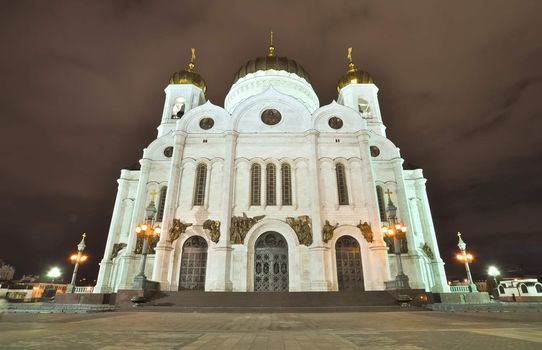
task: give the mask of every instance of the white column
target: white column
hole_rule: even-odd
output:
[[[160,283],[160,290],[170,290],[171,283],[168,279],[170,266],[169,267],[170,256],[173,248],[169,240],[169,230],[177,209],[182,172],[182,168],[181,164],[183,156],[184,146],[187,135],[185,131],[176,131],[174,139],[174,148],[172,158],[165,203],[160,240],[155,249],[156,253],[152,276],[152,280]]]
[[[423,229],[426,242],[431,247],[435,259],[431,262],[431,267],[435,284],[432,288],[432,292],[449,292],[449,284],[448,286],[444,267],[444,263],[441,258],[438,245],[430,208],[426,188],[426,178],[420,181],[416,181],[416,191],[418,198],[421,198],[422,202],[422,206],[420,214],[423,216],[422,225],[424,225]]]
[[[207,271],[213,272],[213,277],[207,279],[211,284],[204,288],[209,291],[231,291],[233,287],[231,280],[231,247],[229,234],[231,222],[232,208],[233,204],[232,202],[234,187],[235,175],[235,158],[238,133],[234,131],[230,131],[225,133],[225,152],[223,172],[222,203],[222,212],[220,218],[221,226],[220,239],[216,246],[212,248],[213,250],[209,256]]]
[[[121,178],[117,179],[118,184],[118,188],[112,216],[111,222],[104,254],[103,258],[100,264],[100,267],[96,285],[94,289],[94,293],[107,293],[112,292],[110,281],[110,277],[112,266],[111,256],[114,242],[117,241],[120,234],[119,229],[122,223],[122,203],[126,196],[128,186],[127,185],[127,180],[123,178],[124,169],[121,173]]]
[[[315,130],[311,130],[305,133],[307,151],[309,162],[308,166],[309,178],[310,183],[309,188],[311,198],[311,202],[310,206],[312,226],[313,242],[309,249],[311,260],[311,290],[318,291],[326,291],[331,290],[332,285],[331,280],[327,277],[329,274],[327,270],[331,267],[326,263],[330,250],[328,246],[323,244],[322,235],[322,219],[321,215],[322,209],[321,204],[320,181],[319,157],[318,152],[318,139],[319,133]]]
[[[369,259],[371,266],[371,270],[372,276],[368,276],[372,282],[375,289],[384,289],[384,281],[390,280],[390,275],[387,249],[388,248],[383,239],[381,228],[382,226],[380,219],[374,174],[370,156],[369,133],[365,131],[358,134],[358,140],[360,147],[362,176],[360,181],[365,193],[368,197],[366,201],[368,204],[369,223],[373,232],[373,242],[369,244],[369,250],[370,254]]]
[[[407,259],[403,259],[405,265],[410,265],[410,270],[408,266],[404,266],[410,271],[409,275],[410,285],[413,288],[424,288],[422,275],[423,267],[423,259],[419,256],[415,242],[414,231],[409,228],[413,227],[411,215],[409,208],[409,203],[404,178],[402,165],[404,160],[400,158],[395,158],[392,162],[395,180],[396,180],[396,193],[398,212],[397,216],[398,220],[403,222],[408,228],[406,235],[407,236],[408,254]]]
[[[119,269],[120,280],[119,283],[119,289],[128,289],[132,288],[133,277],[135,276],[136,262],[141,257],[137,257],[134,253],[137,238],[135,230],[136,226],[144,221],[144,214],[147,196],[147,185],[152,163],[150,159],[144,158],[140,160],[141,167],[133,213],[130,228],[129,236],[125,255],[121,257]]]

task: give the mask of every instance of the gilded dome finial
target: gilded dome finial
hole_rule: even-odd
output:
[[[273,31],[270,31],[270,44],[268,50],[268,56],[270,57],[275,56],[275,49],[273,45]]]
[[[188,65],[188,72],[194,72],[195,64],[194,64],[196,57],[196,52],[195,48],[191,48],[191,57],[190,61]]]
[[[348,64],[348,68],[349,68],[348,72],[352,72],[356,70],[356,68],[352,60],[352,47],[349,47],[348,50],[347,58],[349,62]]]

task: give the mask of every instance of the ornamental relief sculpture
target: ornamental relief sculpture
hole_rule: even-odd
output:
[[[179,238],[181,234],[185,233],[187,228],[193,225],[192,223],[183,223],[178,219],[173,219],[172,226],[169,230],[169,237],[168,241],[169,243],[173,243],[175,241]]]
[[[259,221],[265,217],[265,215],[256,216],[252,218],[248,217],[243,211],[243,216],[231,216],[230,239],[232,244],[243,244],[246,235],[251,228]]]
[[[155,249],[159,241],[160,237],[158,236],[154,236],[149,239],[148,244],[148,248],[147,253],[150,254],[155,254]],[[137,254],[142,254],[143,245],[144,241],[145,238],[139,236],[137,237],[136,246],[133,253]]]
[[[113,259],[117,257],[119,252],[128,245],[125,243],[115,243],[113,246],[111,257],[111,259]]]
[[[220,236],[220,224],[221,224],[219,220],[214,220],[208,219],[204,221],[203,225],[203,229],[209,230],[211,242],[218,243]]]
[[[326,219],[325,224],[322,229],[322,238],[324,243],[326,243],[330,240],[332,239],[335,230],[339,225],[339,223],[335,224],[335,226],[331,225],[329,221],[327,220]]]
[[[360,230],[363,236],[368,243],[372,243],[373,241],[373,234],[371,226],[366,222],[362,223],[360,219],[360,223],[355,227],[358,227]]]
[[[294,231],[298,237],[299,243],[307,246],[311,245],[313,241],[312,234],[312,229],[311,220],[308,215],[303,215],[296,217],[287,217],[286,222]]]
[[[434,254],[431,249],[429,245],[426,243],[424,243],[421,247],[422,250],[425,254],[430,260],[434,260],[435,258]]]

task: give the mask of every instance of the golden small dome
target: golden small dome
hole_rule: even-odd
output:
[[[170,79],[169,84],[191,84],[196,86],[202,89],[203,93],[207,92],[206,91],[206,84],[204,79],[200,75],[195,72],[195,66],[194,62],[196,57],[194,48],[191,48],[192,54],[190,62],[189,62],[187,70],[182,70],[173,74]]]
[[[270,47],[269,45],[267,57],[258,57],[255,59],[250,60],[240,68],[234,78],[233,84],[245,76],[259,71],[273,70],[284,71],[295,74],[305,80],[310,84],[310,79],[309,75],[302,66],[295,61],[286,57],[280,57],[275,55],[275,49],[273,45],[273,34],[271,31]]]
[[[365,71],[357,69],[352,61],[352,48],[348,48],[348,53],[347,57],[349,61],[348,68],[349,68],[346,74],[339,80],[337,89],[339,91],[346,86],[352,84],[372,84],[373,80],[369,73]]]

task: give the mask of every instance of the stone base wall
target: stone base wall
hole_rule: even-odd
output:
[[[489,294],[486,292],[475,292],[473,293],[469,292],[464,293],[440,293],[438,294],[440,298],[440,302],[444,304],[485,304],[490,302]]]

